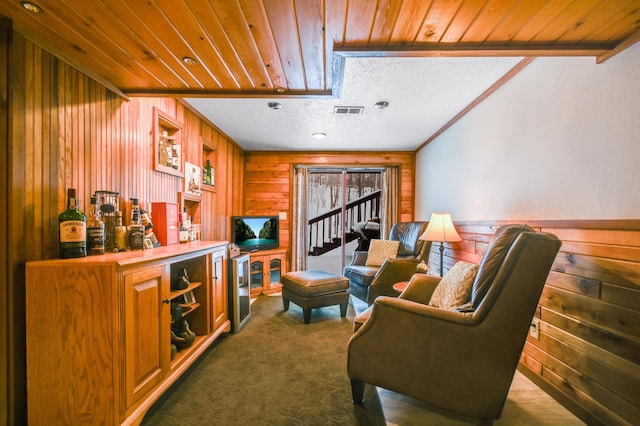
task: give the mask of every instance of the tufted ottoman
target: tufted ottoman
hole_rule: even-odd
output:
[[[345,317],[350,294],[347,291],[349,284],[348,279],[342,276],[319,270],[308,270],[306,271],[296,271],[283,274],[282,279],[282,295],[284,310],[288,310],[290,301],[301,307],[303,311],[304,323],[309,325],[311,316],[311,309],[339,304],[341,317]]]

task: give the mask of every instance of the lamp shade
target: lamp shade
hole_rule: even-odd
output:
[[[454,227],[450,213],[433,212],[430,221],[426,230],[419,238],[421,240],[441,242],[448,242],[461,241],[461,238]]]

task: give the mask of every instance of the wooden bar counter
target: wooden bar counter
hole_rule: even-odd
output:
[[[28,262],[26,266],[27,389],[28,419],[31,425],[138,424],[148,409],[162,394],[204,351],[222,333],[230,330],[227,307],[226,242],[194,242],[140,251],[93,256],[77,259],[60,259]],[[171,341],[171,303],[184,303],[183,317],[197,337],[189,348],[179,350],[172,358]],[[187,268],[190,284],[186,290],[171,290],[181,268]],[[185,304],[185,292],[195,299],[195,303]]]

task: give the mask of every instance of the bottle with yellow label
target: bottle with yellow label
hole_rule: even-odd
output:
[[[84,257],[87,255],[86,216],[78,208],[76,189],[70,187],[67,192],[67,209],[58,215],[59,233],[59,252],[61,258],[73,258]]]

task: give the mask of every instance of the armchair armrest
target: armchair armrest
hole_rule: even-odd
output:
[[[366,260],[368,255],[368,252],[364,251],[354,251],[350,265],[357,265],[362,266],[366,264]]]
[[[433,292],[441,280],[441,277],[423,274],[414,274],[405,290],[399,297],[400,298],[420,303],[427,304],[431,298]]]
[[[416,267],[419,261],[415,259],[386,259],[374,277],[369,287],[367,301],[370,305],[379,296],[392,296],[396,298],[397,294],[393,288],[393,284],[403,281],[409,281],[416,271]]]

